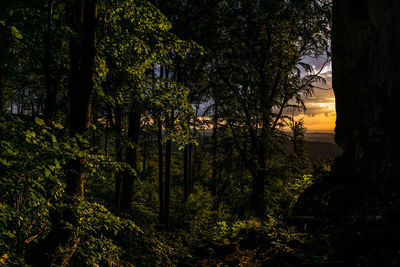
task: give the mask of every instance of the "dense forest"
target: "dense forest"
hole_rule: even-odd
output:
[[[394,16],[400,8],[396,0],[384,0],[375,5],[371,1],[319,0],[39,0],[0,0],[0,265],[9,266],[342,266],[397,266],[400,262],[398,155],[399,139],[390,127],[394,125],[400,73],[398,65],[399,25]],[[311,154],[305,139],[306,125],[295,115],[307,109],[305,102],[325,81],[322,71],[332,61],[337,113],[335,142],[345,151],[340,158]],[[310,63],[312,59],[324,62],[319,69]]]

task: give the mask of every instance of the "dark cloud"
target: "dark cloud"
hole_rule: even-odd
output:
[[[312,117],[323,114],[324,115],[327,117],[333,116],[335,115],[334,110],[328,108],[324,106],[308,106],[304,113],[306,116],[310,116]]]

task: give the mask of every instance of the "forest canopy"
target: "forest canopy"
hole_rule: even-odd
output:
[[[321,72],[330,59],[331,0],[278,0],[264,1],[242,0],[163,1],[131,0],[2,0],[0,8],[0,264],[23,266],[213,266],[224,263],[238,264],[246,261],[254,267],[269,263],[282,264],[288,260],[317,264],[328,260],[332,250],[322,237],[310,235],[293,222],[297,199],[306,189],[331,170],[332,157],[311,158],[304,136],[306,129],[303,120],[296,120],[293,114],[306,108],[304,100],[313,95],[316,84],[325,82]],[[321,69],[316,69],[309,62],[310,57],[327,60]],[[315,252],[306,246],[322,246]]]

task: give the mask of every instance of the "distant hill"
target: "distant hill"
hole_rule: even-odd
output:
[[[308,153],[310,154],[310,159],[314,160],[321,156],[329,156],[333,158],[334,158],[341,155],[343,151],[340,147],[333,143],[321,142],[305,141],[305,145]]]
[[[335,144],[334,139],[334,132],[305,132],[305,145],[308,153],[309,153],[311,160],[314,160],[321,156],[329,156],[333,158],[341,155],[343,151],[340,147]],[[205,138],[209,138],[212,134],[212,130],[204,130],[202,133]],[[180,152],[177,145],[173,142],[172,149],[173,152]],[[288,141],[284,146],[288,149],[292,149],[292,144]]]
[[[306,132],[305,135],[305,140],[308,141],[317,142],[321,142],[335,144],[334,139],[334,132]]]

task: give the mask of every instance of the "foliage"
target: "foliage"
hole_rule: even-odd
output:
[[[296,246],[300,243],[304,242],[305,235],[297,231],[295,227],[288,226],[278,219],[271,216],[270,215],[266,221],[262,221],[255,219],[250,219],[242,221],[237,221],[231,224],[224,221],[218,222],[213,231],[213,240],[221,240],[224,242],[238,242],[242,248],[257,248],[261,250],[263,248],[268,250],[269,256],[274,256],[280,253],[296,253]]]
[[[209,191],[206,190],[200,186],[196,186],[193,192],[185,203],[181,204],[181,199],[175,199],[176,203],[173,203],[173,211],[176,217],[172,219],[172,222],[177,229],[179,229],[179,233],[182,239],[182,242],[190,247],[194,247],[207,241],[207,232],[214,224],[216,220],[216,213],[213,209],[213,199]]]
[[[81,236],[81,243],[74,257],[77,263],[84,262],[88,265],[95,263],[98,263],[105,259],[119,259],[123,254],[123,248],[119,247],[115,241],[118,235],[130,235],[138,237],[144,234],[142,230],[135,225],[132,221],[117,217],[111,213],[104,207],[96,203],[83,202],[78,208],[77,213],[82,223],[81,223],[80,227],[83,234]],[[59,210],[62,207],[58,207]]]
[[[79,234],[79,244],[69,263],[73,266],[94,266],[131,263],[140,266],[174,266],[196,256],[199,247],[206,247],[215,242],[264,251],[267,259],[283,254],[297,255],[305,237],[286,221],[297,199],[314,181],[329,173],[332,161],[326,158],[310,162],[303,143],[305,129],[302,122],[289,122],[288,111],[304,110],[304,97],[312,95],[315,82],[323,80],[306,61],[306,57],[319,57],[329,50],[330,11],[329,2],[313,0],[291,1],[252,1],[248,0],[204,1],[170,1],[124,0],[98,1],[98,20],[96,24],[96,61],[93,75],[94,95],[89,97],[87,131],[73,136],[70,132],[74,117],[70,115],[71,107],[71,65],[72,43],[82,39],[72,29],[71,20],[73,1],[8,1],[0,11],[0,201],[0,264],[24,266],[31,250],[43,242],[54,228],[54,218],[63,213],[73,213],[76,224],[66,220],[62,222],[70,230]],[[79,173],[84,185],[84,197],[70,196],[67,190],[72,173]],[[168,224],[160,224],[160,193],[169,193],[170,215]],[[119,193],[132,191],[132,208],[121,209]],[[284,125],[292,126],[293,136],[288,136],[281,131]],[[171,143],[172,159],[168,161],[165,149]],[[253,218],[256,207],[262,207],[257,219]],[[171,167],[167,192],[167,166]],[[72,163],[78,159],[81,167],[75,168]],[[49,105],[53,107],[55,113],[48,115]],[[286,147],[292,141],[293,149]]]

